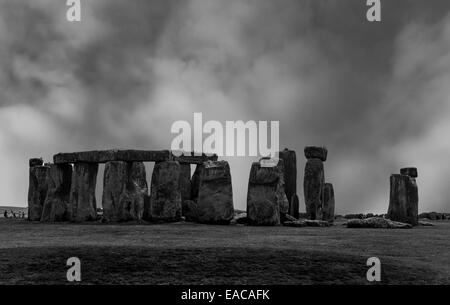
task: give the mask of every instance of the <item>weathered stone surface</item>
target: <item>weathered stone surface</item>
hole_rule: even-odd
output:
[[[193,175],[191,179],[191,200],[197,202],[198,198],[199,188],[200,184],[200,180],[201,174],[204,168],[204,165],[202,164],[198,164],[200,165],[197,165]]]
[[[333,185],[330,183],[325,183],[324,186],[324,198],[322,210],[322,220],[328,221],[330,222],[334,222],[335,202]]]
[[[314,220],[299,219],[299,220],[290,221],[286,221],[282,224],[285,226],[296,227],[329,227],[330,225],[330,223],[326,221],[320,220]]]
[[[29,167],[40,166],[44,165],[43,164],[43,159],[41,158],[33,158],[29,159]]]
[[[387,216],[388,219],[395,221],[408,223],[412,225],[417,225],[418,221],[418,191],[415,179],[405,175],[395,174],[390,176],[390,198]]]
[[[175,161],[179,162],[181,164],[201,164],[207,161],[217,161],[218,157],[216,154],[208,155],[204,154],[197,156],[193,154],[195,153],[185,154],[187,153],[181,154],[177,154],[176,152],[172,152],[172,160]]]
[[[145,199],[148,194],[148,188],[146,180],[146,173],[144,164],[140,162],[111,161],[106,163],[105,167],[104,178],[102,202],[103,210],[103,219],[106,221],[123,221],[138,220],[142,219]]]
[[[304,150],[305,157],[308,159],[319,159],[322,161],[326,161],[327,157],[327,150],[325,147],[307,146]]]
[[[247,215],[250,225],[278,225],[284,221],[285,215],[288,211],[289,205],[284,190],[284,183],[283,162],[281,159],[277,166],[269,167],[262,167],[260,162],[253,162],[250,173],[247,197]]]
[[[98,168],[98,164],[94,163],[75,163],[73,170],[68,213],[70,221],[80,222],[96,220],[97,218],[95,193]]]
[[[28,202],[28,219],[34,221],[39,221],[41,218],[44,204],[47,193],[47,175],[50,167],[44,166],[34,166],[29,169],[29,179]]]
[[[413,167],[409,167],[407,168],[403,168],[400,170],[400,174],[409,176],[415,178],[419,177],[418,176],[418,173],[417,168]]]
[[[185,218],[186,221],[191,222],[197,222],[198,220],[198,207],[196,202],[191,200],[187,200],[182,202],[182,214]]]
[[[191,168],[190,164],[182,163],[184,164],[180,164],[180,187],[182,202],[186,201],[187,200],[191,200]]]
[[[151,183],[151,193],[148,207],[144,208],[144,219],[155,221],[162,221],[167,222],[180,221],[182,211],[180,185],[179,178],[180,180],[180,164],[175,161],[167,161],[156,163],[153,171]]]
[[[419,221],[418,224],[420,226],[434,226],[434,224],[426,221]]]
[[[294,194],[292,197],[290,204],[289,210],[289,214],[293,217],[297,219],[299,218],[299,199],[297,194]]]
[[[53,156],[54,164],[68,163],[105,163],[111,161],[140,162],[157,162],[170,160],[172,157],[171,152],[167,150],[156,151],[136,150],[102,150],[100,151],[91,151],[68,153],[59,153]]]
[[[411,225],[407,223],[398,222],[387,219],[376,217],[371,217],[373,218],[359,219],[352,219],[347,222],[347,227],[350,228],[376,228],[397,229],[407,229],[412,228],[412,225]]]
[[[297,210],[298,211],[298,207],[296,208],[292,206],[295,202],[293,204],[294,194],[296,197],[297,191],[297,170],[296,155],[295,151],[285,148],[284,150],[279,152],[279,158],[283,160],[284,168],[284,181],[285,185],[284,186],[285,192],[289,202],[289,212]],[[297,217],[293,214],[290,215],[298,218],[298,212],[296,213]]]
[[[308,159],[305,167],[304,184],[304,195],[305,199],[306,211],[308,219],[314,220],[318,219],[322,219],[322,206],[324,198],[323,196],[324,180],[324,171],[323,162],[319,159]]]
[[[72,174],[72,166],[69,164],[50,164],[46,180],[48,188],[41,218],[41,221],[46,222],[50,222],[69,221],[69,210],[70,194]]]
[[[232,184],[229,163],[226,161],[208,161],[203,164],[204,168],[201,172],[200,181],[197,204],[198,204],[198,222],[202,223],[225,224],[229,224],[234,215]]]

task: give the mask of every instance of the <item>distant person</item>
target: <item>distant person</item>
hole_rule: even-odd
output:
[[[8,213],[6,209],[4,212],[4,218],[8,218]]]

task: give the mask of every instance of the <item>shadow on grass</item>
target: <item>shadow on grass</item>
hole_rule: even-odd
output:
[[[337,253],[310,251],[265,249],[219,248],[164,249],[145,247],[100,247],[85,246],[79,247],[30,248],[0,249],[0,284],[66,284],[67,258],[75,256],[81,259],[82,284],[255,284],[367,284],[366,275],[367,268],[366,263],[367,257],[346,255]],[[421,267],[411,267],[400,262],[382,258],[382,284],[429,284],[438,283],[437,274],[432,270]]]

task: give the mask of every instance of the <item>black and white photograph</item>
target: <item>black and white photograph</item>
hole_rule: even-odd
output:
[[[0,0],[0,286],[36,286],[137,285],[168,290],[172,301],[201,303],[268,302],[277,298],[276,287],[284,286],[291,292],[320,286],[450,285],[450,0]]]

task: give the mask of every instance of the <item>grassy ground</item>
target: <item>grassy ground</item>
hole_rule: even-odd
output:
[[[435,227],[420,227],[409,230],[347,229],[339,223],[330,228],[252,227],[244,226],[216,226],[185,223],[155,225],[141,224],[45,224],[16,219],[0,219],[0,284],[27,284],[66,283],[66,259],[75,256],[81,259],[82,269],[82,283],[125,284],[367,284],[365,275],[367,270],[366,259],[372,256],[380,257],[382,265],[382,284],[450,284],[450,222],[435,222]]]

